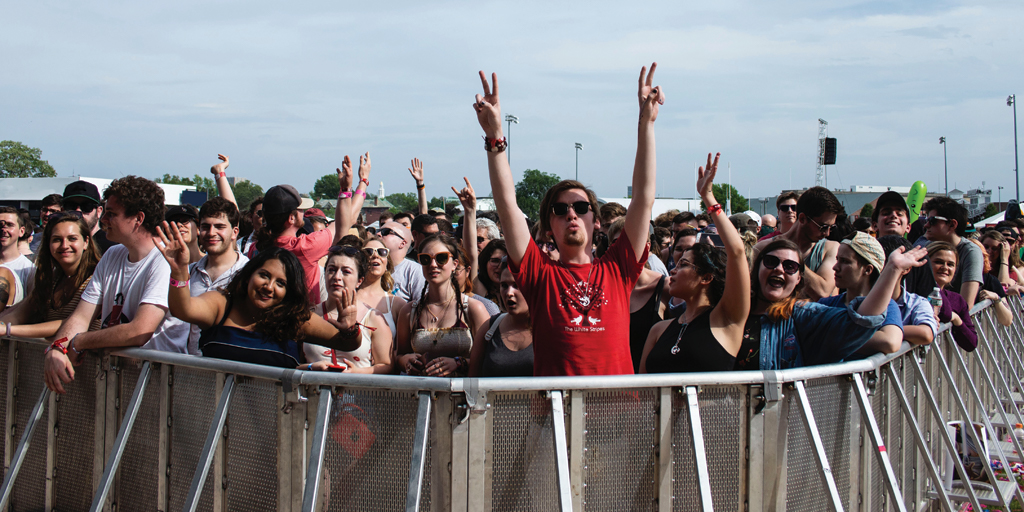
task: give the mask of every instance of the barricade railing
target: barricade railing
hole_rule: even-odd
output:
[[[63,396],[46,391],[41,374],[45,341],[11,338],[0,340],[0,385],[7,384],[0,411],[5,428],[0,506],[10,510],[419,510],[454,511],[577,510],[882,511],[957,510],[961,503],[1006,508],[1024,497],[1009,469],[1024,453],[1022,443],[1010,434],[1015,423],[1023,423],[1024,303],[1011,297],[1012,324],[1000,326],[989,301],[978,305],[972,314],[980,337],[977,351],[961,352],[944,324],[934,344],[843,363],[792,370],[599,377],[449,379],[308,372],[136,349],[86,356]],[[988,452],[966,464],[958,454],[963,440],[948,432],[955,423]],[[971,474],[988,481],[966,483],[952,476]]]

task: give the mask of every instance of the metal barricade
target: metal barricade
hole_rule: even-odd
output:
[[[7,385],[0,409],[4,424],[4,482],[0,492],[0,506],[12,510],[232,510],[322,511],[373,510],[469,511],[570,510],[885,511],[956,510],[959,503],[1006,507],[1024,496],[1014,483],[992,483],[996,475],[986,464],[989,486],[947,481],[952,473],[967,474],[946,423],[960,420],[988,439],[989,457],[1006,465],[1021,460],[1022,442],[1006,439],[1016,422],[1023,423],[1024,303],[1011,297],[1012,325],[999,325],[987,301],[974,308],[980,346],[973,353],[960,352],[944,327],[931,347],[903,346],[899,353],[839,364],[780,371],[599,377],[451,379],[302,372],[136,349],[86,357],[63,396],[46,392],[40,374],[45,346],[40,340],[0,340],[0,385]]]

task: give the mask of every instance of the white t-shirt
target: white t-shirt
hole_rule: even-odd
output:
[[[160,307],[166,314],[150,340],[141,348],[186,353],[190,325],[172,316],[168,308],[168,291],[171,268],[156,247],[138,262],[132,263],[128,261],[129,250],[121,244],[107,250],[96,267],[93,277],[81,295],[82,300],[101,307],[101,328],[127,323],[133,320],[140,305],[151,304]]]
[[[249,260],[245,255],[236,253],[238,258],[235,264],[214,281],[205,269],[208,262],[208,256],[204,256],[198,261],[189,266],[190,275],[189,284],[191,297],[195,297],[212,290],[217,290],[226,288],[236,273],[242,269]],[[201,355],[198,346],[198,341],[201,334],[201,330],[198,325],[190,324],[190,330],[188,344],[188,353],[194,355]]]
[[[33,262],[24,255],[20,255],[19,257],[9,262],[1,265],[10,270],[17,275],[21,284],[24,288],[23,293],[19,293],[23,297],[27,297],[34,285],[34,277],[36,272],[36,268]]]
[[[392,275],[395,282],[395,289],[393,293],[408,302],[418,301],[422,293],[425,282],[422,267],[419,263],[404,257],[403,260],[396,266]]]

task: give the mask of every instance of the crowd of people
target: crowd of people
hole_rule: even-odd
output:
[[[454,190],[461,204],[461,218],[427,208],[424,163],[414,158],[409,169],[420,199],[417,211],[384,214],[368,227],[361,213],[372,166],[368,152],[354,162],[346,156],[336,173],[340,190],[332,220],[291,185],[275,185],[241,212],[226,178],[230,160],[222,154],[211,170],[220,193],[203,204],[165,207],[163,190],[151,180],[130,175],[113,181],[103,192],[81,180],[42,200],[39,234],[23,211],[0,206],[0,329],[8,335],[48,338],[43,374],[48,387],[61,394],[87,350],[138,347],[306,370],[452,377],[583,375],[782,369],[830,363],[899,350],[903,343],[931,344],[941,323],[951,322],[954,339],[964,350],[974,350],[978,339],[968,311],[978,300],[993,300],[998,320],[1008,325],[1013,317],[1001,298],[1024,289],[1024,221],[1006,221],[982,233],[971,229],[964,206],[943,196],[926,201],[919,221],[911,224],[908,204],[897,192],[882,193],[870,218],[851,218],[830,190],[819,187],[779,195],[776,216],[744,212],[729,216],[712,192],[720,155],[710,153],[698,172],[697,188],[704,207],[702,213],[669,211],[652,218],[656,178],[655,124],[666,95],[653,81],[656,63],[639,76],[637,146],[629,208],[613,203],[599,204],[594,192],[578,181],[562,180],[544,195],[537,220],[528,219],[519,208],[503,135],[497,76],[480,73],[483,90],[472,104],[483,132],[489,180],[496,211],[479,211],[470,179]]]

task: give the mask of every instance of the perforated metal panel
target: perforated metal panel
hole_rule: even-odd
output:
[[[498,512],[513,511],[558,511],[553,427],[550,402],[538,392],[522,392],[518,393],[495,393],[491,400],[491,408],[493,432],[492,451],[492,497],[491,510]]]
[[[11,341],[3,338],[0,342],[0,388],[4,394],[4,398],[0,400],[0,421],[6,421],[6,417],[8,404],[6,398],[8,379],[10,351],[9,348]],[[5,451],[6,447],[6,443],[0,443],[0,461],[6,461],[8,455]],[[2,429],[7,432],[7,427],[5,424]]]
[[[327,501],[329,511],[361,511],[366,510],[383,511],[404,510],[418,406],[418,400],[415,392],[375,390],[347,389],[345,393],[336,398],[332,410],[326,449],[325,467],[327,472],[329,495]],[[424,476],[426,489],[430,474],[429,457]]]
[[[883,412],[886,411],[885,406],[886,395],[889,391],[889,382],[884,373],[879,372],[874,394],[869,395],[870,404],[880,432],[886,445],[888,446],[887,428],[888,420]],[[876,458],[872,455],[869,459],[870,469],[870,484],[871,510],[883,511],[882,502],[885,493],[884,482],[884,473]],[[869,439],[868,427],[864,423],[863,432],[865,440]]]
[[[75,381],[65,386],[66,394],[57,398],[55,411],[56,451],[54,472],[55,478],[55,490],[54,507],[58,510],[89,510],[95,486],[93,480],[94,444],[96,425],[95,412],[97,407],[104,407],[103,401],[97,402],[95,380],[100,359],[88,354],[84,363],[76,368]]]
[[[41,509],[45,496],[47,432],[47,414],[44,410],[41,422],[36,429],[13,490],[10,501],[13,511],[32,511]],[[45,346],[19,342],[18,353],[17,393],[15,398],[16,422],[12,434],[15,445],[20,440],[23,430],[27,424],[33,408],[45,385],[41,373]]]
[[[672,407],[672,430],[671,434],[673,463],[672,467],[673,479],[672,486],[673,501],[672,508],[676,511],[687,511],[696,509],[700,501],[700,493],[696,468],[689,416],[685,396],[678,389],[673,392]],[[698,396],[699,403],[702,397]]]
[[[227,478],[226,494],[228,509],[242,511],[277,510],[278,486],[278,420],[277,397],[282,391],[277,383],[269,381],[246,379],[236,386],[225,428],[228,434],[225,440],[227,444],[226,472]]]
[[[173,372],[173,385],[171,389],[171,410],[170,449],[169,510],[182,510],[216,407],[216,373],[181,367],[174,367]],[[206,481],[199,505],[199,510],[208,511],[213,508],[213,472],[211,471]]]
[[[924,476],[924,468],[919,472],[918,456],[919,452],[915,444],[914,425],[907,420],[898,403],[892,413],[900,416],[902,425],[900,437],[898,441],[902,459],[899,463],[901,471],[900,488],[903,493],[905,503],[909,510],[914,508],[915,496],[915,487],[919,485],[916,478]],[[907,362],[902,365],[903,369],[903,375],[902,382],[912,408],[917,409],[917,401],[914,390],[916,384],[915,375],[916,371],[911,363]],[[921,415],[915,413],[916,418],[921,422]]]
[[[589,391],[584,394],[583,506],[587,510],[657,510],[656,474],[657,462],[655,445],[658,396],[655,389],[633,390]]]
[[[698,399],[708,466],[710,473],[714,510],[737,511],[743,508],[741,489],[744,479],[744,449],[746,441],[746,387],[709,387],[701,388]],[[673,470],[673,511],[687,511],[696,509],[700,501],[691,430],[685,394],[674,392],[672,416]]]
[[[160,422],[159,412],[160,382],[160,368],[154,365],[151,369],[149,383],[122,457],[116,494],[118,507],[122,510],[153,510],[159,508],[157,501],[159,480],[161,476],[158,464],[158,446]],[[118,363],[121,369],[120,404],[119,416],[122,422],[140,377],[141,361],[120,359]]]

